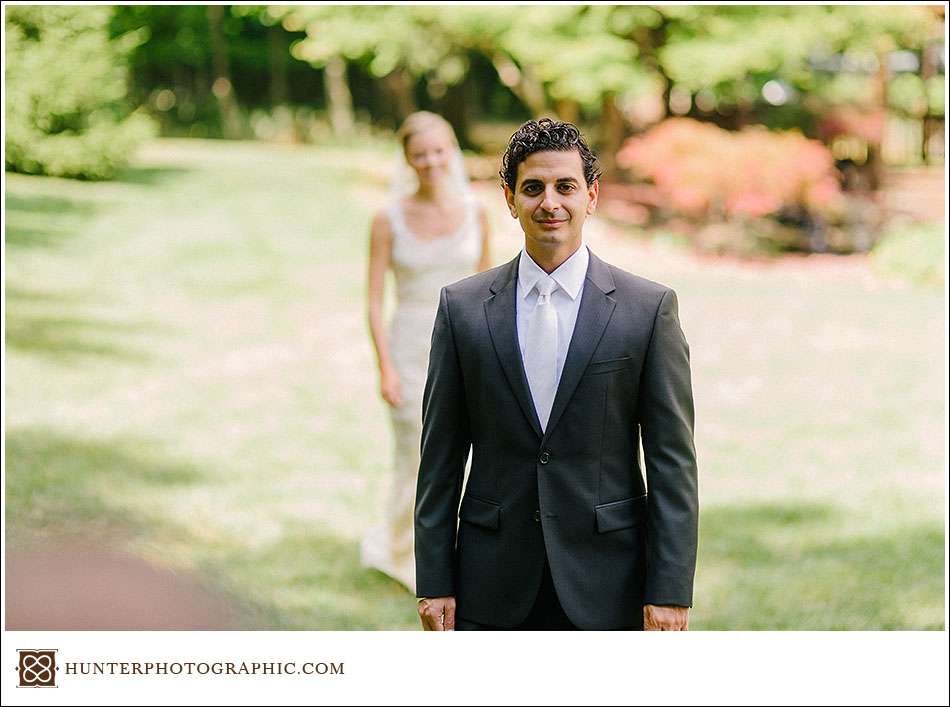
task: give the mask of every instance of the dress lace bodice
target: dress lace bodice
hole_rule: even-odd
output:
[[[433,318],[438,304],[438,298],[441,288],[473,273],[480,255],[481,241],[479,231],[478,207],[475,201],[467,201],[464,206],[465,214],[459,227],[453,232],[434,238],[420,238],[410,231],[405,221],[401,203],[396,202],[387,209],[393,236],[392,260],[396,283],[397,306],[431,307]]]

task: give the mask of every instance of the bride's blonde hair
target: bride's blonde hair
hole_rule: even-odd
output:
[[[445,129],[455,147],[459,146],[453,127],[445,118],[438,114],[427,111],[418,111],[411,114],[404,120],[397,133],[399,139],[405,152],[409,141],[414,135],[434,127],[441,127]]]

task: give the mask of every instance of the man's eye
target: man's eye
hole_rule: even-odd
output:
[[[559,186],[559,190],[566,192],[574,190],[574,186],[570,184],[563,184]]]

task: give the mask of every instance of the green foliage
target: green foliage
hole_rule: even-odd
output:
[[[933,76],[926,80],[926,89],[929,113],[932,116],[937,116],[941,117],[945,115],[946,96],[944,76]]]
[[[741,94],[739,87],[748,83],[752,75],[767,75],[774,78],[784,78],[796,84],[808,80],[807,62],[841,52],[859,58],[870,55],[873,63],[875,53],[901,48],[917,49],[938,31],[939,21],[929,8],[918,6],[782,6],[739,5],[735,6],[696,6],[682,8],[663,8],[664,13],[671,13],[670,38],[661,51],[664,66],[669,76],[692,91],[711,86]]]
[[[892,226],[874,247],[871,253],[872,261],[877,269],[881,272],[901,277],[915,283],[934,286],[943,286],[946,280],[946,239],[943,230],[935,224],[908,224]]]
[[[552,99],[572,100],[595,111],[606,93],[644,93],[647,88],[654,88],[649,83],[649,74],[637,59],[637,45],[627,37],[616,33],[614,27],[622,31],[641,20],[637,17],[615,17],[618,8],[606,6],[562,6],[547,8],[547,12],[521,12],[504,30],[499,38],[501,49],[516,61],[522,69],[534,74],[544,85]]]
[[[668,75],[677,83],[693,91],[708,87],[718,87],[735,95],[741,94],[745,88],[756,89],[749,82],[750,74],[774,74],[801,61],[810,51],[815,31],[815,12],[822,9],[809,6],[790,7],[774,6],[699,6],[690,8],[687,14],[677,13],[675,24],[671,27],[670,40],[661,50],[661,59]]]
[[[151,122],[141,113],[130,113],[125,103],[126,81],[124,55],[141,36],[131,35],[110,42],[106,29],[111,9],[105,6],[11,6],[6,9],[6,169],[25,173],[93,179],[109,178],[130,156],[133,149],[151,133]]]
[[[813,5],[783,6],[713,6],[663,7],[667,22],[667,40],[659,49],[660,67],[675,85],[694,94],[703,91],[712,101],[714,109],[728,113],[739,107],[756,110],[755,119],[774,126],[784,124],[770,116],[787,111],[786,107],[771,107],[762,98],[763,85],[775,79],[792,88],[796,95],[790,102],[799,106],[797,125],[807,130],[832,106],[855,104],[875,108],[877,71],[881,61],[885,61],[889,52],[899,49],[919,52],[926,43],[942,35],[942,24],[933,8],[918,6],[845,6]],[[922,88],[913,84],[916,77],[900,75],[890,84],[891,107],[914,117],[927,108]],[[930,105],[943,104],[935,95]],[[938,116],[942,108],[931,110]]]
[[[286,9],[272,8],[275,13],[284,12],[284,27],[306,31],[308,37],[294,46],[294,55],[321,67],[334,55],[365,65],[374,77],[383,77],[398,69],[405,69],[411,76],[453,85],[463,79],[472,53],[479,54],[493,63],[502,82],[531,102],[533,85],[539,102],[530,108],[543,111],[548,100],[571,100],[596,111],[605,94],[654,90],[649,80],[652,74],[636,60],[638,51],[629,34],[632,27],[656,24],[659,14],[651,8],[618,8],[606,6],[549,6],[542,11],[515,6],[464,7],[408,6],[327,6]]]
[[[940,40],[942,23],[935,8],[918,6],[734,6],[469,5],[420,5],[224,6],[219,43],[212,42],[207,5],[46,6],[11,6],[8,14],[8,170],[92,177],[107,176],[144,130],[144,123],[124,106],[129,100],[158,120],[163,135],[220,137],[224,134],[220,106],[211,87],[226,62],[236,109],[248,137],[254,135],[306,142],[330,130],[325,116],[342,107],[359,120],[390,128],[415,107],[442,112],[454,124],[465,147],[477,146],[469,137],[477,121],[515,124],[528,117],[552,114],[590,126],[593,139],[616,148],[624,130],[649,125],[664,117],[671,89],[692,99],[689,115],[733,129],[757,122],[774,129],[798,128],[811,137],[822,134],[822,117],[838,105],[883,111],[875,68],[894,50],[918,52]],[[900,74],[888,86],[889,109],[912,119],[943,115],[944,78]],[[324,68],[335,57],[344,59],[346,90],[330,102]],[[762,96],[765,85],[776,80],[786,93],[785,104],[773,105]],[[130,81],[124,79],[126,61],[131,69]]]
[[[114,7],[109,32],[114,36],[142,32],[144,40],[131,50],[129,57],[133,78],[131,92],[133,100],[149,109],[160,122],[163,136],[221,137],[223,133],[219,105],[212,90],[215,73],[207,5],[122,5]],[[264,6],[230,6],[221,19],[221,33],[225,44],[233,90],[244,117],[250,123],[256,112],[272,110],[277,106],[319,109],[323,101],[322,76],[306,63],[290,56],[290,45],[304,34],[286,31]]]
[[[294,31],[306,31],[307,37],[294,45],[292,50],[295,57],[319,67],[336,55],[351,61],[364,63],[372,75],[378,78],[387,75],[397,68],[405,68],[415,77],[437,69],[449,58],[457,55],[458,49],[439,25],[441,7],[381,6],[303,6],[284,10],[273,8],[274,13],[283,13],[283,26]],[[462,77],[450,69],[449,75],[442,77],[452,83]]]
[[[889,83],[887,95],[889,107],[906,116],[918,118],[924,117],[928,112],[928,98],[924,81],[917,74],[901,74]]]
[[[414,80],[452,85],[460,81],[473,53],[487,58],[496,69],[498,81],[511,89],[532,113],[546,112],[563,100],[578,105],[588,117],[599,115],[603,101],[615,96],[625,102],[660,93],[670,83],[691,93],[706,92],[718,108],[756,107],[756,118],[773,125],[811,125],[810,111],[820,111],[823,104],[872,100],[875,63],[893,49],[918,50],[939,33],[940,21],[930,7],[790,6],[550,6],[542,9],[519,6],[466,7],[408,6],[371,6],[270,8],[272,13],[283,15],[284,26],[308,35],[294,47],[295,56],[320,67],[334,55],[366,67],[373,77],[383,77],[396,70],[405,70]],[[778,79],[795,91],[792,109],[771,106],[761,97],[764,84]],[[814,70],[822,61],[845,56],[845,72]],[[894,100],[907,93],[907,86],[897,82]],[[820,100],[805,103],[798,98],[812,94]]]

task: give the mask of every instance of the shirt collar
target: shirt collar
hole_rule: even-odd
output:
[[[576,251],[550,275],[564,292],[574,301],[580,293],[587,273],[589,261],[589,252],[586,244],[582,244]],[[519,293],[522,298],[526,298],[532,291],[540,279],[550,277],[527,253],[523,247],[520,256],[518,271],[518,281]]]

